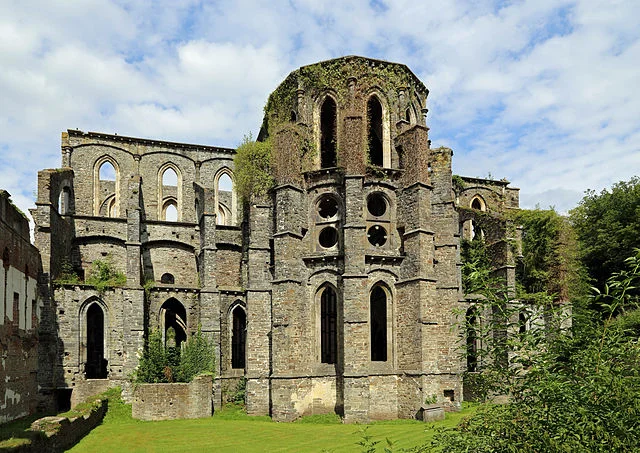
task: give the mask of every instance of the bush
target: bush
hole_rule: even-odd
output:
[[[149,337],[147,345],[142,354],[138,367],[133,376],[133,382],[138,383],[156,383],[189,382],[197,375],[205,373],[215,373],[215,359],[213,345],[205,337],[199,328],[196,334],[192,335],[181,348],[162,345],[162,333],[157,330],[152,331]]]
[[[100,293],[104,292],[106,289],[126,285],[126,275],[115,268],[111,256],[107,256],[107,259],[103,260],[94,260],[86,282],[89,285],[95,286],[96,290]]]
[[[248,201],[254,196],[260,197],[265,195],[274,185],[274,181],[271,172],[272,159],[271,144],[269,140],[262,142],[253,141],[251,134],[244,137],[243,141],[237,149],[234,159],[235,171],[235,185],[237,192],[244,200]]]

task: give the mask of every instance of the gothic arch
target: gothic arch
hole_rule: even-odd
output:
[[[230,353],[231,361],[231,368],[236,369],[244,369],[246,366],[246,340],[247,318],[246,308],[243,302],[238,300],[231,305],[229,311],[229,329],[230,345],[231,349]]]
[[[106,200],[112,196],[113,196],[113,202],[109,206],[109,210],[113,209],[114,217],[119,216],[120,212],[120,170],[117,161],[109,155],[104,155],[97,159],[94,164],[93,185],[93,194],[94,198],[93,203],[94,208],[93,211],[95,216],[100,216],[101,208]],[[103,199],[101,195],[101,181],[107,181],[100,179],[100,170],[105,163],[109,163],[113,167],[115,174],[115,188],[114,193],[109,195]],[[107,217],[111,212],[107,211]]]
[[[388,285],[382,281],[378,281],[372,285],[369,295],[369,316],[370,360],[373,362],[390,362],[393,352],[393,295]]]
[[[326,364],[337,364],[339,355],[339,339],[340,303],[337,288],[329,282],[325,282],[320,285],[315,294],[316,317],[317,358],[318,362]]]
[[[85,377],[88,379],[104,379],[108,377],[109,350],[109,315],[108,307],[100,298],[93,297],[88,299],[81,305],[78,318],[79,322],[80,341],[79,342],[80,347],[79,356],[84,366]]]
[[[482,196],[481,197],[478,193],[472,197],[472,198],[470,202],[470,208],[479,210],[485,212],[487,208],[486,203]]]
[[[163,344],[166,344],[167,338],[166,334],[169,329],[173,328],[175,332],[175,346],[179,347],[182,342],[186,341],[188,328],[187,319],[187,312],[185,307],[178,299],[171,297],[164,302],[160,308],[158,315],[158,323],[161,329],[163,341]]]
[[[214,178],[214,185],[216,205],[216,215],[220,214],[224,217],[222,218],[217,217],[216,222],[219,225],[237,225],[238,220],[237,207],[237,196],[235,188],[235,180],[234,175],[230,168],[226,167],[222,167],[216,174]],[[228,177],[232,184],[230,197],[226,196],[229,200],[224,200],[225,196],[222,192],[230,192],[227,190],[221,190],[220,184],[221,180],[224,176]]]
[[[182,173],[177,165],[171,162],[166,162],[158,169],[158,178],[157,182],[158,192],[158,220],[166,220],[165,216],[167,207],[171,204],[175,202],[175,208],[177,212],[176,221],[182,221]],[[176,174],[176,185],[170,184],[165,184],[165,175],[169,170]],[[176,189],[171,189],[171,187],[176,187]]]
[[[367,97],[365,114],[367,131],[368,146],[367,151],[367,160],[369,164],[386,168],[391,168],[391,148],[389,118],[389,109],[385,99],[377,90],[373,90]]]

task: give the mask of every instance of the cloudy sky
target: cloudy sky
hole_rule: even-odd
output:
[[[640,0],[437,0],[345,0],[330,2],[319,0],[260,1],[125,0],[0,0],[0,187],[8,190],[23,211],[33,206],[38,169],[60,166],[60,133],[68,128],[192,143],[235,147],[247,132],[257,133],[267,95],[295,68],[321,60],[353,54],[406,63],[430,89],[428,125],[434,146],[448,146],[454,149],[454,172],[469,176],[504,178],[521,188],[522,207],[553,206],[562,213],[575,206],[586,189],[600,190],[640,172]]]

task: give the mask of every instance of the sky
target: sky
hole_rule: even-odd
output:
[[[553,207],[564,214],[579,202],[587,189],[601,190],[637,174],[640,167],[640,1],[634,0],[437,0],[345,0],[337,1],[307,0],[271,1],[124,0],[0,0],[0,188],[7,189],[23,212],[34,206],[38,170],[61,166],[60,132],[71,129],[235,148],[247,133],[257,134],[268,95],[290,72],[303,65],[346,55],[359,55],[406,64],[430,89],[427,121],[433,146],[448,146],[454,150],[454,173],[474,177],[506,178],[521,189],[521,207]]]

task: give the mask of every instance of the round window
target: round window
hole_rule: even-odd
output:
[[[320,245],[324,248],[329,248],[333,247],[337,244],[338,240],[338,234],[337,230],[333,227],[326,227],[322,229],[319,235],[319,241]]]
[[[387,204],[385,199],[383,195],[379,193],[373,193],[368,197],[367,202],[367,208],[370,214],[376,217],[383,216],[386,212],[387,208]]]
[[[367,237],[370,244],[376,247],[379,247],[385,244],[387,240],[387,232],[382,226],[378,225],[373,225],[375,226],[370,227],[367,233]]]
[[[330,196],[323,196],[318,205],[318,212],[320,216],[324,219],[330,219],[337,215],[338,211],[338,204],[335,198]]]

